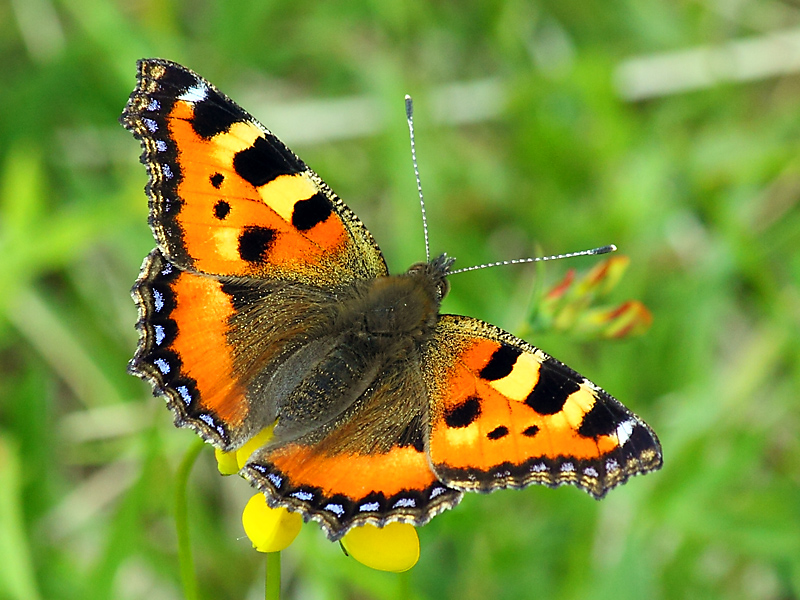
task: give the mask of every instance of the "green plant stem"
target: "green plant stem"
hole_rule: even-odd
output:
[[[410,574],[411,570],[409,570],[398,574],[398,598],[401,600],[406,600],[411,598],[411,585]]]
[[[187,488],[189,476],[199,454],[205,445],[202,439],[197,439],[187,451],[178,469],[175,487],[175,521],[178,540],[178,556],[185,600],[198,600],[198,586],[194,570],[191,547],[188,520]]]
[[[281,571],[281,557],[280,552],[271,552],[266,554],[266,570],[265,593],[265,600],[280,600]]]

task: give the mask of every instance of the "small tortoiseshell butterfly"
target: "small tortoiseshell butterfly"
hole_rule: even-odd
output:
[[[571,483],[598,498],[631,476],[661,467],[661,445],[650,427],[602,389],[532,345],[492,325],[473,318],[439,313],[452,260],[444,256],[412,266],[404,275],[389,275],[382,253],[365,227],[324,181],[267,129],[211,84],[181,65],[153,58],[138,62],[138,83],[120,120],[141,143],[148,173],[149,222],[158,245],[145,260],[132,292],[138,306],[140,341],[129,368],[165,397],[178,426],[189,426],[220,450],[232,451],[277,421],[271,442],[254,452],[241,473],[266,496],[270,506],[283,506],[319,523],[333,541],[355,526],[400,521],[421,525],[460,501],[464,492]]]

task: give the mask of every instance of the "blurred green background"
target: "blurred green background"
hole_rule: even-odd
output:
[[[138,144],[116,122],[135,81],[135,59],[155,55],[185,63],[228,93],[291,146],[343,197],[374,233],[395,272],[425,257],[403,107],[403,93],[415,96],[418,152],[434,251],[458,256],[458,266],[614,243],[633,260],[613,299],[640,298],[655,315],[649,334],[624,341],[588,341],[552,332],[526,337],[606,388],[651,423],[664,444],[664,470],[629,482],[599,503],[577,490],[533,488],[468,498],[420,530],[423,556],[406,581],[361,567],[310,525],[284,554],[285,598],[398,598],[407,583],[414,598],[665,598],[800,599],[800,206],[800,6],[795,2],[742,0],[402,2],[395,0],[309,2],[0,0],[0,590],[0,599],[172,599],[181,597],[171,503],[175,470],[194,434],[173,428],[165,403],[124,370],[137,342],[129,288],[152,244]],[[211,451],[204,451],[190,482],[193,545],[205,598],[262,598],[264,562],[245,538],[238,518],[251,489],[240,479],[218,477]],[[523,333],[532,293],[559,280],[569,268],[588,269],[598,259],[580,258],[536,268],[507,267],[454,276],[445,311],[466,313]]]

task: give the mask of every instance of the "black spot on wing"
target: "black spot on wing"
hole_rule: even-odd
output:
[[[298,173],[303,170],[295,159],[290,163],[286,155],[288,151],[281,143],[274,144],[264,137],[258,137],[250,147],[239,152],[234,155],[233,164],[235,171],[253,186],[258,187],[266,184],[281,175]]]
[[[493,381],[501,379],[510,374],[518,358],[523,350],[507,345],[501,345],[493,354],[488,363],[484,366],[479,375],[482,379],[489,381]]]
[[[293,210],[292,219],[292,225],[300,231],[306,231],[311,229],[318,224],[328,219],[332,212],[332,208],[329,200],[320,191],[310,198],[296,202]]]
[[[585,414],[578,431],[579,435],[584,437],[595,438],[599,436],[608,435],[615,432],[618,425],[629,418],[628,413],[617,403],[610,399],[606,399],[601,396],[597,398],[591,410]]]
[[[195,104],[191,125],[196,134],[204,139],[209,139],[221,133],[228,132],[234,123],[248,121],[248,116],[241,109],[229,102],[214,90],[208,89],[206,98]]]
[[[573,393],[579,390],[580,386],[578,382],[570,378],[560,369],[561,364],[549,357],[541,366],[539,373],[539,379],[525,401],[526,404],[540,414],[545,415],[555,414],[561,411],[568,397]]]
[[[526,437],[533,437],[539,432],[540,428],[536,425],[532,425],[523,430],[522,435]]]
[[[215,217],[219,220],[223,220],[227,217],[230,212],[231,208],[228,202],[223,200],[219,200],[215,205],[214,210]]]
[[[487,434],[487,438],[491,440],[497,440],[502,438],[508,435],[509,431],[507,427],[503,426],[498,426]]]
[[[215,189],[220,189],[221,185],[224,180],[224,176],[218,172],[210,176],[210,182]]]
[[[270,228],[264,227],[254,226],[245,228],[239,237],[239,254],[242,259],[249,262],[260,262],[264,260],[277,235],[276,231]]]
[[[445,421],[448,427],[455,428],[463,428],[469,426],[480,416],[481,412],[480,399],[474,396],[469,398],[457,406],[449,410],[445,414]]]

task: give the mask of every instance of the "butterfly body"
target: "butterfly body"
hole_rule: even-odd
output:
[[[253,454],[241,471],[276,506],[285,506],[319,522],[333,540],[354,526],[402,521],[420,525],[459,502],[464,492],[572,483],[598,497],[633,475],[661,467],[661,452],[656,436],[645,423],[600,388],[535,347],[498,328],[470,317],[439,314],[452,260],[443,256],[390,276],[381,252],[365,227],[323,181],[273,135],[210,83],[176,63],[154,59],[139,62],[139,80],[121,120],[141,142],[149,174],[150,222],[158,246],[146,259],[132,293],[139,309],[140,342],[129,369],[152,383],[154,392],[165,396],[179,426],[189,426],[221,450],[232,451],[266,428],[274,426],[272,440]]]
[[[444,274],[451,261],[438,260],[428,264],[416,265],[405,274],[358,281],[331,293],[321,289],[315,291],[316,308],[306,312],[300,325],[306,331],[302,336],[290,333],[294,347],[260,368],[248,389],[249,404],[270,407],[263,421],[264,425],[277,421],[273,431],[276,442],[292,440],[308,433],[317,442],[330,430],[340,425],[341,417],[348,411],[373,402],[382,403],[372,397],[378,389],[386,396],[392,390],[409,386],[409,380],[422,371],[421,359],[424,346],[432,337],[445,284]],[[338,450],[367,452],[389,448],[394,438],[374,434],[370,436],[355,436],[340,440]],[[245,337],[251,337],[242,345],[276,346],[276,340],[261,340],[264,329],[251,327],[249,317],[244,317],[242,329]],[[419,386],[412,398],[399,398],[394,401],[421,415],[425,404],[425,391]],[[308,313],[316,312],[317,326],[309,325]],[[383,381],[387,374],[406,382],[402,385],[392,381]],[[258,311],[260,305],[256,301],[252,306]],[[281,319],[276,325],[286,324]]]

